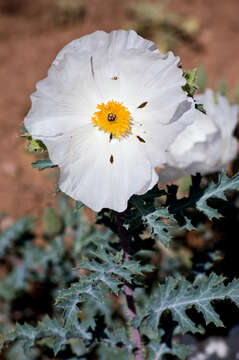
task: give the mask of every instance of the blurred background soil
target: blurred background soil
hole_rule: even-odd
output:
[[[31,162],[36,159],[36,155],[27,153],[25,140],[19,136],[24,117],[30,106],[30,94],[34,91],[35,83],[46,76],[48,68],[58,51],[71,40],[100,29],[108,32],[114,29],[133,27],[144,36],[153,38],[159,47],[167,48],[167,44],[160,44],[160,36],[150,29],[147,23],[145,26],[136,21],[135,9],[141,2],[133,0],[65,0],[0,0],[0,213],[7,213],[13,219],[30,214],[39,217],[47,203],[53,205],[57,199],[54,195],[56,179],[52,179],[54,172],[39,172],[31,167]],[[203,63],[208,75],[208,86],[215,86],[220,77],[224,77],[228,81],[230,93],[234,92],[239,76],[239,19],[239,0],[173,0],[167,4],[167,14],[177,14],[189,20],[188,24],[189,30],[181,30],[177,20],[169,18],[169,26],[175,27],[174,31],[181,32],[180,41],[172,43],[174,52],[181,57],[183,69],[189,70]],[[165,19],[160,9],[162,1],[146,1],[142,4],[150,9],[151,4],[156,7],[151,8],[152,16],[157,20],[157,16]],[[177,38],[173,35],[173,41]]]

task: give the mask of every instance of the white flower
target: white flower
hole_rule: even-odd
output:
[[[159,181],[165,183],[170,182],[186,175],[193,174],[197,172],[204,173],[210,173],[221,170],[226,167],[229,162],[234,159],[237,153],[237,140],[233,135],[238,119],[239,107],[236,105],[230,105],[227,99],[219,94],[214,94],[212,90],[206,89],[205,93],[197,96],[197,101],[203,105],[206,111],[207,115],[205,115],[196,109],[192,109],[183,116],[192,116],[194,120],[193,124],[184,129],[177,137],[175,141],[170,145],[168,153],[167,166],[159,173]]]
[[[181,69],[177,66],[179,59],[170,52],[164,56],[157,50],[155,44],[140,37],[133,31],[114,31],[109,34],[102,31],[98,31],[73,41],[60,51],[48,72],[48,77],[38,83],[36,92],[31,96],[33,106],[25,119],[25,126],[34,138],[43,141],[47,147],[50,159],[60,167],[59,185],[61,190],[75,199],[81,201],[97,212],[105,207],[118,211],[125,210],[129,198],[134,194],[144,194],[159,181],[154,168],[166,162],[166,151],[169,145],[188,123],[181,115],[190,109],[192,104],[181,87],[185,84]]]

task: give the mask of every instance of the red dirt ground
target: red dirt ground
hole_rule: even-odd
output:
[[[73,39],[100,29],[107,31],[124,27],[128,20],[125,10],[125,5],[136,0],[92,0],[86,1],[87,7],[87,13],[85,19],[76,25],[61,27],[53,25],[51,19],[51,8],[52,0],[0,0],[0,3],[14,1],[24,5],[18,14],[11,13],[7,14],[0,11],[0,136],[0,214],[4,212],[15,218],[28,214],[39,216],[46,204],[55,204],[54,194],[55,186],[53,181],[46,176],[46,172],[39,173],[36,169],[32,169],[30,163],[36,158],[24,151],[25,141],[19,137],[20,129],[24,117],[30,104],[29,96],[34,90],[35,82],[46,76],[48,67],[59,50],[67,43]],[[238,19],[239,9],[239,0],[172,0],[171,7],[179,13],[196,16],[202,24],[194,46],[184,42],[174,52],[181,57],[183,68],[187,70],[194,67],[200,63],[204,65],[209,75],[209,85],[214,86],[220,76],[224,76],[228,81],[232,91],[239,80],[239,23]]]

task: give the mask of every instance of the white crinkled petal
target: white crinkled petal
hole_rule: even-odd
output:
[[[222,137],[230,137],[235,128],[238,121],[239,107],[238,105],[231,105],[226,97],[223,96],[218,93],[214,96],[214,92],[210,89],[206,89],[205,93],[197,96],[197,100],[204,105],[206,111],[220,131]],[[215,103],[215,98],[217,99],[218,103]]]
[[[132,137],[126,140],[118,141],[113,139],[109,144],[109,137],[102,132],[93,128],[89,131],[79,132],[72,137],[65,137],[57,140],[47,139],[43,139],[48,149],[51,160],[59,165],[61,172],[59,184],[61,190],[73,198],[81,201],[95,211],[99,211],[103,208],[109,208],[120,212],[126,209],[128,200],[133,194],[140,194],[144,193],[157,183],[157,175],[153,169],[149,161],[140,148],[136,140]]]
[[[231,161],[236,157],[238,150],[238,143],[236,138],[234,137],[232,137],[223,141],[222,139],[222,144],[221,146],[222,150],[221,163],[223,166]]]
[[[203,103],[208,115],[210,117],[217,128],[219,133],[217,139],[213,142],[210,143],[210,153],[212,154],[210,163],[208,160],[208,166],[205,170],[205,172],[210,172],[219,170],[223,167],[236,156],[237,150],[237,141],[233,134],[238,121],[239,107],[238,105],[231,105],[226,97],[223,96],[218,93],[214,96],[213,90],[207,89],[204,94],[198,95],[198,100]],[[215,98],[218,101],[215,104]]]
[[[209,154],[205,151],[205,146],[215,137],[218,131],[217,129],[209,117],[194,108],[194,107],[187,112],[185,114],[182,118],[191,119],[191,124],[178,133],[175,141],[173,141],[167,152],[167,159],[165,168],[160,170],[159,177],[159,181],[163,183],[171,182],[182,176],[189,174],[193,174],[202,170],[198,168],[198,164],[203,164],[204,167]]]
[[[203,142],[195,144],[191,151],[193,157],[193,161],[185,169],[186,174],[193,174],[199,173],[203,174],[207,173],[211,173],[215,171],[215,164],[220,164],[220,152],[221,144],[220,140],[217,135],[213,136],[209,136],[208,140],[203,143]],[[190,153],[188,153],[186,158],[190,158]]]
[[[198,103],[203,104],[203,106],[209,116],[213,116],[214,112],[215,112],[215,108],[214,95],[212,90],[210,89],[206,89],[204,93],[195,95],[195,98]]]
[[[183,105],[183,111],[182,110],[179,111],[184,112],[184,116],[181,116],[178,120],[168,124],[164,124],[158,123],[154,121],[150,118],[150,113],[145,115],[145,120],[143,126],[138,125],[133,127],[132,131],[135,136],[139,136],[141,140],[143,140],[146,142],[139,141],[142,148],[145,151],[153,166],[158,167],[162,166],[168,162],[168,151],[169,147],[175,140],[180,132],[184,129],[188,127],[192,123],[194,119],[190,110],[191,106],[194,106],[191,101],[186,101]]]
[[[178,134],[176,140],[172,144],[169,149],[170,154],[174,154],[178,157],[184,157],[186,153],[192,149],[194,145],[198,143],[207,141],[209,135],[215,134],[217,132],[217,128],[209,117],[201,112],[194,108],[187,113],[188,114],[194,120],[192,124],[184,129],[183,131]]]
[[[84,57],[80,56],[76,57],[68,56],[63,59],[58,65],[52,65],[48,73],[48,77],[37,83],[37,91],[31,96],[32,106],[24,121],[25,126],[35,139],[48,136],[57,136],[66,132],[73,132],[79,127],[90,124],[92,115],[95,110],[100,98],[99,92],[94,81],[92,80],[90,64],[85,61]],[[78,70],[80,66],[81,71]]]
[[[154,168],[152,168],[151,171],[151,182],[148,186],[144,186],[141,190],[136,193],[137,195],[141,195],[144,194],[155,186],[158,182],[158,175]]]
[[[237,140],[232,136],[237,122],[238,110],[238,105],[230,105],[227,99],[219,94],[216,94],[217,104],[215,102],[215,97],[211,89],[207,89],[205,93],[197,96],[197,102],[202,103],[208,115],[204,115],[195,109],[192,109],[196,114],[194,123],[183,130],[169,148],[167,155],[167,166],[159,172],[159,181],[165,183],[173,181],[182,176],[189,174],[195,174],[196,172],[205,173],[211,173],[225,168],[226,164],[235,158],[237,151]]]
[[[76,53],[93,55],[99,50],[108,51],[110,55],[116,55],[120,52],[124,50],[131,49],[147,49],[151,51],[155,51],[159,52],[155,44],[151,41],[145,39],[140,36],[133,30],[128,31],[122,30],[118,30],[110,32],[109,34],[103,31],[97,31],[91,34],[82,37],[78,39],[74,40],[65,46],[58,54],[53,63],[58,63],[63,58],[65,54],[78,54]]]
[[[152,52],[145,52],[141,50],[128,50],[121,54],[115,61],[117,65],[118,73],[120,84],[120,100],[124,102],[129,109],[135,121],[140,122],[140,117],[144,111],[137,109],[143,102],[148,102],[144,110],[152,114],[153,122],[157,121],[163,123],[169,123],[180,103],[186,100],[186,95],[181,87],[185,84],[185,80],[182,75],[182,70],[176,66],[180,59],[176,57],[170,52],[167,57],[162,58],[160,54]],[[157,116],[155,118],[155,112],[157,112]]]

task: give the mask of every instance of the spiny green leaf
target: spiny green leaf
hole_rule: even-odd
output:
[[[173,233],[176,229],[175,225],[176,223],[172,215],[169,213],[167,208],[160,208],[142,218],[151,234],[155,235],[162,243],[165,247],[169,247],[170,240],[172,239],[173,235]],[[167,219],[171,220],[168,224],[168,222],[161,221],[160,218]]]
[[[48,316],[47,316],[38,324],[37,329],[39,332],[39,337],[44,338],[52,337],[54,341],[52,345],[53,350],[55,355],[62,349],[64,345],[68,344],[68,339],[83,339],[87,340],[91,339],[91,334],[87,332],[86,328],[82,324],[81,325],[76,317],[70,326],[66,327],[56,319],[52,319]]]
[[[79,311],[77,304],[83,302],[92,298],[97,302],[101,303],[104,302],[104,298],[105,294],[100,288],[96,286],[96,284],[85,276],[78,282],[73,284],[69,289],[61,290],[58,294],[56,301],[56,306],[63,309],[63,314],[65,322],[69,327],[75,320]]]
[[[239,190],[239,173],[232,178],[227,177],[226,173],[220,173],[218,179],[218,183],[211,182],[204,190],[201,186],[201,177],[198,173],[196,176],[192,176],[192,187],[191,185],[189,196],[177,200],[177,187],[174,185],[168,187],[167,201],[168,209],[169,213],[173,215],[181,227],[185,227],[189,230],[194,229],[189,218],[188,220],[187,213],[187,209],[194,208],[202,212],[210,219],[214,218],[212,217],[218,218],[222,216],[217,209],[212,208],[208,203],[209,199],[217,198],[219,199],[226,200],[225,192],[229,190]]]
[[[195,108],[205,114],[206,114],[206,110],[204,108],[203,104],[196,103],[195,106]]]
[[[239,190],[239,173],[235,175],[235,176],[231,178],[227,177],[226,173],[220,173],[219,176],[217,184],[211,182],[209,186],[204,190],[202,196],[197,200],[196,205],[197,209],[201,211],[210,219],[214,218],[213,217],[217,218],[221,217],[221,215],[217,210],[210,207],[207,203],[208,199],[215,198],[226,200],[225,191],[232,190]]]
[[[22,325],[18,324],[16,326],[16,331],[15,338],[23,341],[24,352],[27,353],[30,349],[30,348],[34,346],[36,340],[38,335],[38,330],[32,326],[27,324]]]
[[[50,159],[47,159],[43,160],[38,160],[32,163],[32,167],[35,168],[36,168],[40,171],[41,171],[47,168],[52,168],[58,166],[54,164],[53,164]]]
[[[81,324],[79,323],[77,317],[70,327],[65,327],[56,319],[52,319],[48,316],[45,316],[43,320],[34,327],[27,324],[21,325],[17,323],[15,331],[11,333],[11,337],[4,336],[4,340],[9,343],[14,341],[23,340],[24,352],[28,353],[31,348],[38,342],[41,341],[41,343],[53,349],[55,355],[66,345],[68,344],[69,339],[76,339],[91,340],[91,334],[87,332],[86,328]],[[49,340],[51,339],[51,341],[46,341]]]
[[[55,356],[62,349],[63,345],[67,344],[68,340],[67,339],[67,331],[56,319],[52,319],[48,316],[46,316],[39,324],[37,328],[41,337],[53,337],[54,339],[53,345],[53,349]]]
[[[192,70],[184,73],[183,75],[187,81],[185,85],[182,87],[184,91],[186,91],[190,97],[193,97],[195,93],[198,89],[197,82],[197,70],[196,68]]]
[[[127,210],[122,214],[123,224],[125,228],[135,232],[142,227],[142,222],[141,218],[151,213],[156,209],[155,205],[155,201],[166,194],[165,190],[160,190],[157,185],[150,190],[145,194],[141,195],[133,195],[129,201]]]
[[[91,255],[96,259],[89,260],[85,259],[80,262],[79,268],[90,271],[90,274],[82,277],[79,282],[75,283],[68,289],[62,290],[58,295],[56,302],[57,306],[63,309],[64,313],[64,318],[67,323],[71,323],[77,315],[79,311],[77,304],[92,300],[97,303],[104,304],[105,300],[105,289],[110,289],[110,291],[117,295],[119,294],[119,289],[123,286],[125,282],[131,282],[134,276],[140,276],[145,271],[151,271],[153,266],[147,265],[148,266],[142,265],[138,262],[133,260],[123,262],[122,259],[123,254],[112,254],[99,247],[96,251],[91,251]]]
[[[217,326],[224,326],[218,315],[215,311],[211,304],[212,301],[229,299],[239,306],[239,280],[234,280],[226,286],[224,284],[224,278],[213,273],[207,278],[204,274],[196,279],[193,284],[184,279],[177,279],[170,277],[166,280],[166,284],[158,285],[145,308],[142,309],[142,313],[132,321],[137,328],[143,320],[144,322],[144,326],[149,326],[153,331],[157,331],[158,326],[161,316],[165,310],[170,310],[172,314],[173,320],[177,322],[180,327],[181,333],[190,332],[194,333],[201,331],[187,315],[186,310],[194,306],[197,311],[201,312],[205,320],[206,324],[213,323]]]
[[[47,150],[46,146],[44,145],[42,141],[33,139],[34,138],[28,138],[29,142],[27,148],[29,152],[43,152]]]
[[[99,261],[91,260],[83,260],[80,264],[80,268],[82,268],[91,271],[90,279],[95,282],[101,282],[105,284],[112,292],[118,295],[120,286],[123,285],[123,280],[131,283],[133,276],[142,275],[142,271],[152,271],[152,266],[142,266],[139,262],[132,260],[123,262],[123,252],[117,253],[113,255],[107,252],[103,248],[99,248],[95,251],[91,251],[91,254]]]

